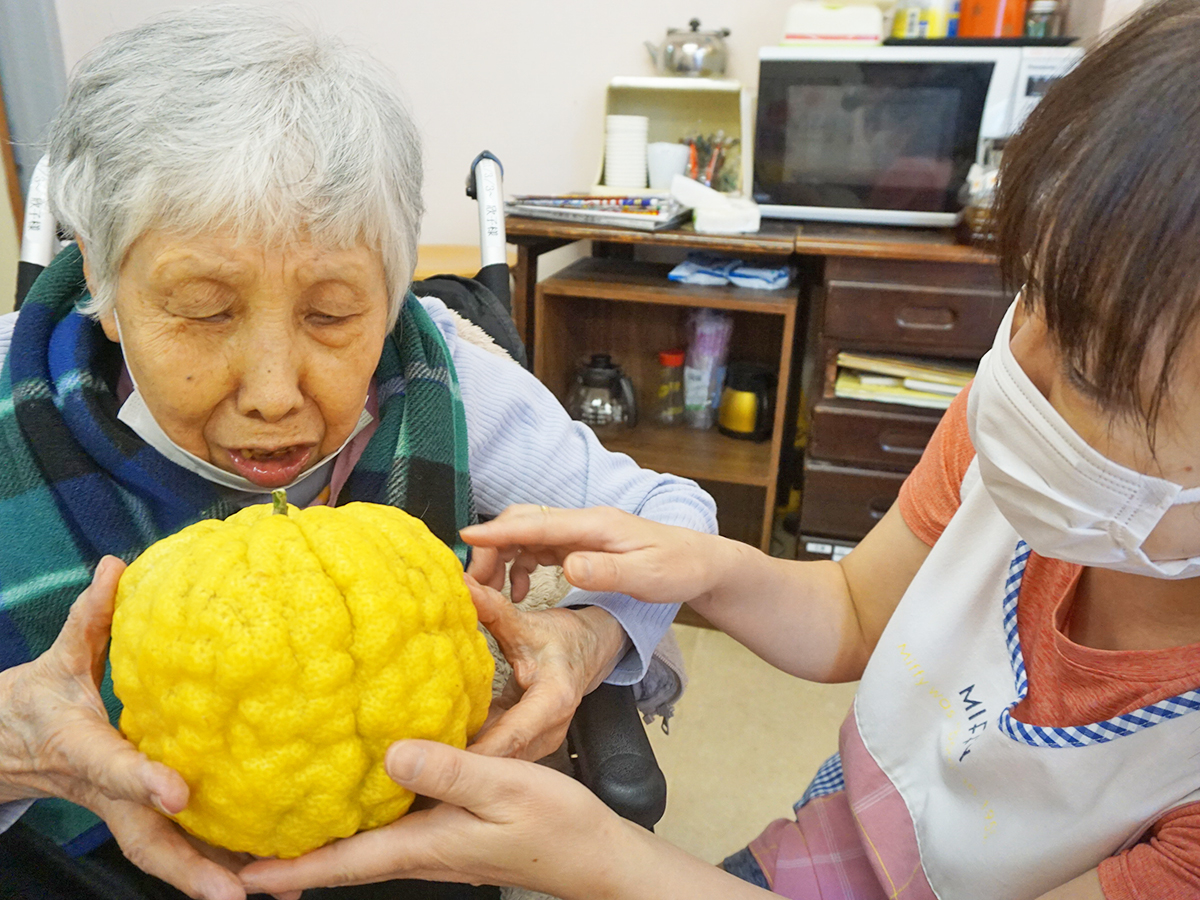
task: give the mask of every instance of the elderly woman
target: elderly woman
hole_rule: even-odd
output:
[[[438,537],[466,556],[457,530],[517,502],[558,506],[613,505],[655,520],[713,532],[713,501],[692,483],[639,469],[627,457],[610,454],[523,369],[458,338],[454,318],[440,302],[409,294],[421,216],[421,161],[416,130],[380,67],[362,55],[262,9],[224,7],[175,14],[109,38],[80,65],[49,141],[52,211],[76,239],[40,277],[19,314],[0,317],[0,828],[0,869],[22,896],[242,898],[238,861],[185,837],[159,810],[177,813],[189,799],[180,775],[139,755],[111,725],[119,708],[103,671],[112,601],[123,565],[154,541],[200,519],[228,514],[285,485],[296,504],[391,503],[422,517]],[[561,608],[517,618],[509,607],[495,630],[508,655],[522,659],[524,696],[476,744],[481,753],[537,758],[559,744],[578,698],[601,681],[637,682],[674,613],[618,595],[574,593]],[[345,890],[351,896],[407,896],[395,886]],[[425,885],[415,896],[452,896]]]

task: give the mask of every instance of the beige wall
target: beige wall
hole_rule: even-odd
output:
[[[4,205],[0,209],[0,314],[12,311],[14,304],[18,255],[19,251],[17,225],[14,221],[11,210],[6,181],[0,172],[0,187],[4,188],[0,193],[0,201]]]
[[[1148,0],[1068,0],[1067,24],[1069,33],[1090,42],[1100,35],[1118,25],[1126,18],[1142,6]]]
[[[708,27],[730,27],[731,75],[752,86],[757,78],[757,48],[778,42],[789,0],[655,0],[609,0],[602,4],[549,0],[452,0],[398,3],[393,0],[254,0],[292,10],[372,50],[395,71],[425,136],[427,213],[422,238],[425,243],[476,243],[478,233],[475,207],[462,193],[468,164],[479,150],[489,148],[504,161],[507,193],[558,192],[585,188],[594,178],[600,155],[605,84],[615,75],[653,74],[643,40],[661,41],[668,26],[682,27],[695,15]],[[55,0],[68,69],[103,36],[171,7],[200,4],[186,0]],[[1072,29],[1089,37],[1137,0],[1072,0]]]
[[[504,162],[507,193],[558,192],[584,188],[593,181],[601,152],[605,84],[614,76],[653,74],[643,40],[661,41],[668,26],[684,27],[693,15],[707,27],[731,28],[732,75],[751,82],[757,78],[757,48],[778,42],[789,0],[655,0],[608,0],[601,4],[554,0],[458,0],[398,3],[393,0],[313,0],[289,3],[258,0],[264,4],[296,10],[375,53],[396,72],[425,137],[427,215],[421,240],[427,243],[476,243],[478,235],[476,209],[463,195],[468,164],[481,149],[490,149]],[[191,4],[177,0],[55,0],[68,69],[103,36],[165,9]]]

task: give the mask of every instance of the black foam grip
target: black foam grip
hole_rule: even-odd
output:
[[[510,271],[506,263],[494,263],[480,269],[473,278],[489,289],[500,301],[506,311],[511,315],[512,310],[511,301]]]
[[[43,266],[24,260],[20,260],[18,267],[14,309],[20,309],[25,298],[39,274],[44,270]]]
[[[575,755],[578,779],[619,815],[651,830],[664,813],[666,804],[666,781],[658,765],[638,712],[631,687],[604,684],[584,697],[569,728],[570,748]]]

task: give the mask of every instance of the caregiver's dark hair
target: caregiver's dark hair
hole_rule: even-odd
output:
[[[1141,417],[1150,432],[1166,401],[1170,376],[1184,343],[1192,339],[1200,305],[1200,0],[1164,0],[1136,15],[1051,89],[1004,151],[998,199],[999,252],[1005,280],[1011,287],[1025,285],[1025,298],[1042,312],[1074,382],[1104,409]]]

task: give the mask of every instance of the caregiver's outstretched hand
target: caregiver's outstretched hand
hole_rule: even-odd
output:
[[[772,896],[689,855],[615,814],[578,782],[547,768],[520,760],[487,757],[428,741],[403,741],[391,746],[385,762],[390,777],[416,793],[444,801],[430,809],[412,812],[390,825],[361,833],[291,860],[263,860],[252,863],[239,873],[247,892],[266,891],[280,892],[310,887],[367,883],[400,877],[433,880],[522,886],[568,900],[604,898],[669,898],[717,897],[738,900]]]
[[[528,586],[527,572],[537,565],[561,565],[568,582],[582,590],[622,592],[644,602],[682,603],[700,599],[718,587],[736,565],[734,559],[740,545],[715,536],[653,522],[613,508],[565,509],[531,505],[514,505],[487,523],[462,529],[462,539],[474,547],[496,548],[504,559],[513,561],[513,601],[520,601]]]
[[[385,759],[388,775],[417,794],[444,801],[429,809],[410,813],[392,824],[333,843],[293,860],[258,861],[242,870],[241,877],[247,893],[373,882],[397,877],[490,884],[522,884],[563,897],[573,896],[569,886],[582,869],[591,867],[593,876],[603,865],[597,851],[621,840],[622,821],[579,783],[547,768],[519,760],[485,757],[429,741],[404,741],[392,746]]]

